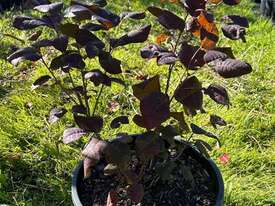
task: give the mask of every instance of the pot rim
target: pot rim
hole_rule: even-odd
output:
[[[221,172],[216,164],[212,159],[204,157],[196,148],[190,146],[190,150],[192,154],[192,156],[196,156],[197,159],[200,159],[200,162],[204,161],[204,162],[209,165],[205,168],[209,173],[209,170],[212,170],[212,178],[214,177],[216,184],[217,193],[215,206],[222,206],[224,201],[224,183]],[[72,180],[71,193],[73,204],[76,206],[83,206],[79,198],[77,186],[78,186],[78,180],[80,172],[83,168],[83,160],[80,160],[78,164],[74,170],[72,176]]]

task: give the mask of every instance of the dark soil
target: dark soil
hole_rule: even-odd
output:
[[[177,165],[166,181],[163,181],[155,171],[161,163],[157,161],[149,166],[146,171],[142,182],[145,188],[145,194],[142,202],[138,204],[133,203],[127,196],[125,186],[118,182],[118,177],[112,176],[105,176],[102,171],[105,165],[102,161],[93,171],[91,177],[82,181],[79,186],[79,194],[83,206],[105,206],[108,194],[111,189],[115,189],[119,195],[119,206],[209,206],[214,205],[216,195],[214,190],[214,186],[208,173],[198,161],[183,153],[181,157],[174,161]]]

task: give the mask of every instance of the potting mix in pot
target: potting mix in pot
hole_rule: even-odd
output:
[[[83,173],[78,184],[78,195],[83,205],[112,205],[215,205],[217,197],[215,181],[202,162],[191,153],[195,152],[205,159],[209,158],[208,151],[212,149],[208,143],[198,138],[200,134],[215,139],[220,146],[219,137],[195,124],[186,122],[185,116],[195,116],[197,112],[206,113],[203,107],[203,96],[208,96],[219,105],[230,106],[228,93],[224,87],[217,84],[203,85],[197,71],[204,67],[207,72],[226,78],[240,77],[253,71],[250,65],[244,61],[235,58],[230,47],[218,47],[219,31],[212,13],[219,4],[234,6],[240,3],[240,0],[186,0],[162,1],[159,5],[173,4],[181,9],[177,15],[171,11],[155,6],[148,7],[146,11],[127,11],[118,15],[108,9],[107,1],[101,0],[87,2],[72,0],[66,9],[63,2],[37,6],[37,17],[17,16],[12,25],[19,30],[35,30],[28,40],[29,47],[18,48],[8,57],[8,61],[15,65],[24,60],[40,61],[48,71],[48,75],[41,76],[33,83],[32,90],[52,81],[59,86],[71,109],[76,127],[69,128],[64,131],[63,140],[66,145],[86,136],[91,137],[83,150]],[[128,88],[127,75],[132,72],[116,57],[115,52],[130,44],[146,42],[153,27],[145,23],[141,27],[139,21],[145,22],[147,14],[154,18],[156,23],[160,24],[163,32],[157,36],[156,43],[147,42],[140,51],[141,57],[147,60],[156,58],[156,64],[167,69],[166,76],[161,73],[154,76],[143,75],[139,83],[132,86],[133,97],[128,101],[139,101],[139,114],[134,115],[130,121],[127,115],[118,116],[111,121],[109,128],[115,129],[132,121],[141,128],[139,135],[121,133],[114,139],[107,141],[100,133],[107,119],[112,117],[97,111],[103,94],[115,84]],[[245,42],[245,36],[248,23],[246,17],[230,14],[221,18],[221,31],[225,37]],[[51,110],[48,121],[53,124],[68,112],[64,107],[58,107]],[[209,119],[214,128],[227,125],[225,120],[212,113]],[[131,32],[118,37],[118,28],[122,26],[132,25],[132,29],[123,29]],[[54,38],[46,39],[42,35],[45,30],[50,31]],[[92,69],[87,66],[89,60],[98,65]],[[178,73],[178,79],[173,78],[174,72]],[[128,20],[132,24],[125,24]],[[124,51],[127,56],[132,55]],[[171,84],[176,86],[173,90]]]

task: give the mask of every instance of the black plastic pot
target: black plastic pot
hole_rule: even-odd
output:
[[[217,195],[216,197],[216,201],[214,206],[221,206],[223,205],[224,195],[224,184],[222,176],[220,171],[214,161],[210,159],[208,159],[203,156],[195,149],[191,147],[185,150],[185,152],[200,163],[202,164],[205,169],[209,174],[213,180],[214,182],[214,188]],[[79,198],[78,192],[79,184],[80,183],[82,178],[83,178],[83,161],[80,161],[73,173],[71,191],[72,199],[74,206],[82,206],[82,204]]]

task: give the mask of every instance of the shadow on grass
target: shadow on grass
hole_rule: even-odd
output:
[[[70,202],[70,196],[65,192],[68,188],[60,182],[60,177],[57,176],[55,170],[56,165],[53,161],[52,164],[45,160],[42,162],[28,162],[28,160],[24,160],[22,155],[11,155],[0,157],[0,170],[5,174],[5,180],[1,179],[0,202],[2,204],[14,204],[15,201],[18,202],[30,203],[30,205],[38,205],[42,206],[55,205],[68,205]],[[65,174],[62,178],[66,179],[65,183],[70,183],[70,176]]]
[[[0,99],[5,97],[8,93],[8,89],[7,91],[4,87],[3,89],[0,85]],[[1,81],[1,80],[0,79],[0,81]]]

